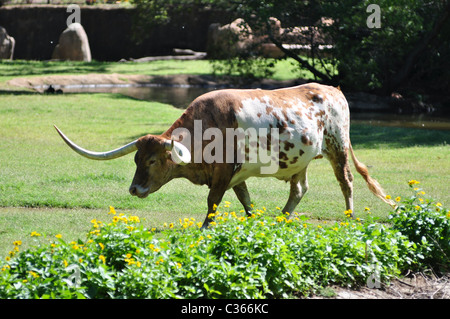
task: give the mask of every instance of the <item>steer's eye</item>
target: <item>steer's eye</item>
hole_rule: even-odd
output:
[[[148,165],[152,165],[156,163],[156,160],[152,159],[148,161]]]

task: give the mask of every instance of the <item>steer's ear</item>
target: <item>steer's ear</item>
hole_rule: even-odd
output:
[[[166,141],[165,143],[166,149],[170,150],[171,152],[171,157],[174,162],[181,165],[185,165],[191,162],[191,154],[189,150],[182,144],[179,142],[172,140],[170,141]]]

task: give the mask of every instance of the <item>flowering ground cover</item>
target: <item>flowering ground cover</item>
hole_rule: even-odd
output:
[[[368,207],[361,218],[351,219],[347,210],[343,222],[310,223],[304,216],[291,216],[254,207],[252,217],[243,217],[228,209],[229,203],[216,207],[215,220],[207,230],[200,230],[201,223],[194,218],[180,218],[177,223],[164,224],[158,228],[145,228],[139,217],[118,212],[111,206],[105,221],[91,219],[91,228],[84,239],[69,242],[60,234],[47,239],[48,243],[22,251],[20,239],[11,243],[13,247],[2,264],[0,274],[0,298],[284,298],[305,296],[331,284],[347,286],[374,285],[381,282],[385,283],[406,271],[433,267],[437,270],[447,270],[450,263],[450,211],[428,198],[415,180],[410,180],[413,195],[405,199],[396,196],[398,206],[389,217],[391,226],[380,223],[372,217]],[[28,236],[39,237],[44,235],[34,231]]]

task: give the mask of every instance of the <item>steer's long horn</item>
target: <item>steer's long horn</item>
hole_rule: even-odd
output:
[[[59,134],[69,147],[71,147],[74,151],[83,156],[90,159],[99,160],[109,160],[117,158],[138,150],[136,144],[137,140],[134,141],[126,145],[111,151],[103,152],[95,152],[84,149],[80,147],[74,143],[66,136],[55,126],[54,126]]]

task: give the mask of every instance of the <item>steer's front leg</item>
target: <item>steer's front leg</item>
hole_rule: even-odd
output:
[[[212,222],[214,218],[210,217],[210,216],[216,212],[216,208],[220,203],[225,192],[225,190],[211,189],[209,193],[208,200],[207,199],[208,207],[208,211],[206,217],[202,226],[202,230],[208,227],[210,222]]]
[[[223,196],[228,188],[228,186],[232,176],[232,167],[226,164],[218,166],[214,169],[213,176],[208,197],[207,201],[208,207],[208,211],[202,227],[203,230],[208,227],[209,223],[213,220],[210,216],[216,212],[216,209],[222,200]]]

